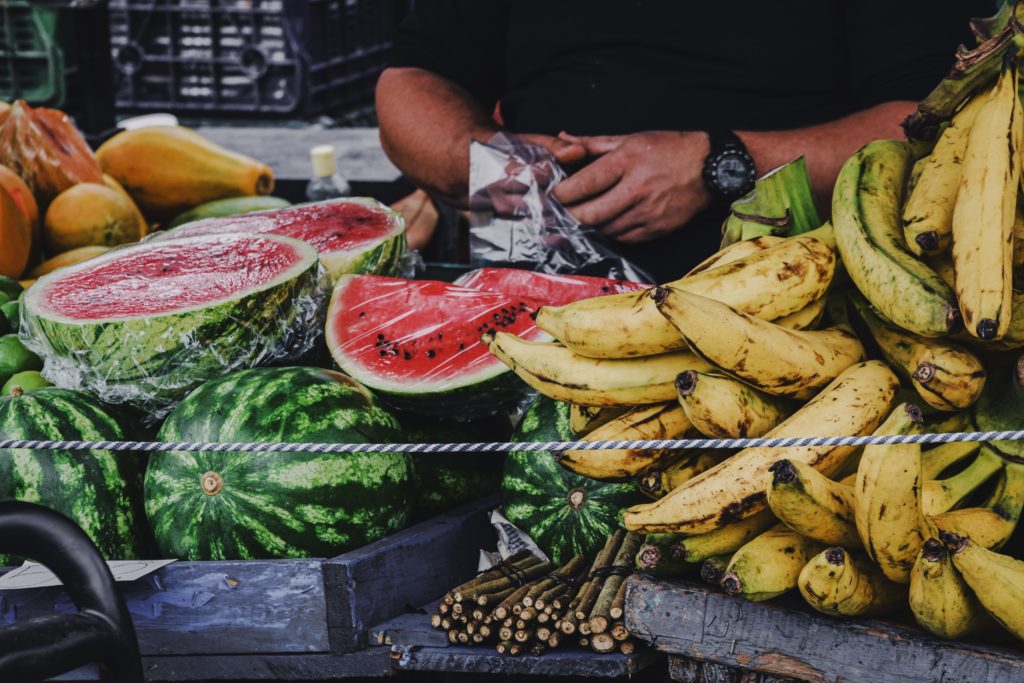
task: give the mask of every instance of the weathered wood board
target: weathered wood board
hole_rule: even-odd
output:
[[[813,682],[868,681],[872,683],[1001,683],[1024,680],[1024,650],[939,640],[917,629],[878,620],[842,620],[826,617],[792,603],[787,606],[753,602],[712,591],[707,586],[632,576],[626,598],[626,622],[631,632],[664,653]]]
[[[520,655],[515,657],[499,655],[492,647],[441,647],[399,646],[390,647],[393,666],[396,671],[422,671],[454,673],[513,675],[568,676],[594,678],[608,678],[631,677],[662,658],[658,653],[645,649],[631,656],[616,654],[602,654],[576,649],[561,649],[538,656]]]

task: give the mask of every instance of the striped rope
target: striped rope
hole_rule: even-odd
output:
[[[146,452],[184,451],[231,452],[358,453],[375,453],[401,451],[413,453],[480,452],[562,452],[572,450],[628,449],[633,450],[682,449],[715,450],[719,449],[821,447],[905,444],[911,443],[930,444],[984,441],[1024,441],[1024,430],[1012,431],[962,432],[955,433],[774,438],[694,439],[519,442],[425,444],[421,443],[400,444],[244,443],[143,442],[139,441],[81,441],[0,439],[0,449],[104,450]]]

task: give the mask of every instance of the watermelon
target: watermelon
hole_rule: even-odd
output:
[[[129,403],[159,416],[203,381],[236,369],[296,356],[311,348],[319,332],[318,316],[322,300],[316,251],[305,242],[273,235],[219,235],[145,244],[120,249],[44,276],[26,293],[23,302],[23,340],[45,360],[44,375],[60,387],[88,389],[110,403]]]
[[[576,554],[592,556],[603,546],[608,535],[620,527],[623,508],[645,501],[633,482],[617,483],[602,482],[578,475],[562,467],[550,452],[511,452],[507,457],[502,484],[502,499],[506,518],[529,535],[556,564],[563,563]],[[569,425],[570,406],[539,395],[525,413],[510,440],[520,442],[571,441],[575,439]]]
[[[209,219],[191,223],[154,235],[152,239],[164,239],[203,235],[234,233],[269,233],[300,239],[315,247],[328,274],[335,279],[346,273],[397,275],[407,250],[404,219],[399,213],[371,198],[345,198],[249,214]]]
[[[651,286],[634,282],[579,275],[555,275],[510,268],[487,267],[468,272],[456,279],[454,284],[468,288],[500,293],[513,297],[529,297],[539,300],[546,306],[561,306],[586,298],[642,290]]]
[[[166,452],[152,456],[145,478],[145,507],[162,556],[206,560],[332,556],[381,538],[406,524],[413,499],[411,465],[405,453],[345,454]],[[252,369],[233,373],[200,386],[173,410],[159,431],[158,440],[177,442],[389,443],[401,440],[401,429],[394,416],[377,405],[371,393],[353,379],[336,372],[304,367]]]
[[[143,460],[139,454],[104,450],[77,451],[53,450],[0,449],[0,501],[13,499],[41,504],[64,514],[81,526],[107,559],[134,559],[147,555],[150,544],[142,506],[142,486]],[[97,401],[85,393],[56,388],[43,388],[20,395],[0,397],[0,439],[83,440],[125,440],[125,432],[116,419]]]
[[[534,325],[530,315],[538,305],[535,300],[473,290],[437,281],[414,281],[365,275],[341,277],[334,290],[328,314],[326,333],[327,347],[340,368],[401,409],[412,413],[464,419],[491,414],[519,403],[530,389],[480,342],[480,335],[490,329],[501,329],[532,340],[549,338]]]
[[[455,452],[451,453],[411,453],[416,485],[415,515],[417,519],[427,518],[498,491],[501,481],[504,456],[500,453],[483,453]],[[490,418],[466,422],[399,415],[406,441],[410,443],[468,443],[504,441],[511,435],[511,425],[507,415],[496,415]]]

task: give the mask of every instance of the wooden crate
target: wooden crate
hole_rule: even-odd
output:
[[[875,683],[1004,683],[1024,680],[1024,650],[1012,647],[998,647],[937,639],[917,629],[881,620],[842,620],[818,614],[794,600],[784,603],[758,603],[716,592],[702,585],[637,576],[630,579],[626,600],[626,622],[631,632],[664,653],[685,659],[671,662],[670,670],[679,681],[698,680],[690,676],[696,667],[687,659],[769,675],[762,680],[776,680],[781,677],[818,682],[861,681]],[[733,680],[756,681],[756,676],[733,676]]]
[[[479,548],[493,547],[494,535],[486,514],[499,504],[496,495],[421,523],[372,544],[331,559],[174,563],[136,582],[119,584],[132,616],[149,681],[230,680],[327,680],[331,678],[387,675],[392,668],[386,652],[366,651],[368,627],[403,613],[441,593],[476,569]],[[75,608],[61,588],[0,592],[0,624],[8,624]]]

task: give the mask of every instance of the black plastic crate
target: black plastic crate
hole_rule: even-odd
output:
[[[326,113],[339,115],[371,105],[376,80],[385,65],[395,30],[409,0],[110,0],[111,45],[116,71],[116,100],[119,110],[251,114],[312,115]]]
[[[25,99],[29,104],[67,109],[71,99],[72,83],[76,75],[73,46],[69,44],[67,11],[46,7],[36,7],[26,0],[2,0],[0,4],[0,100]]]

